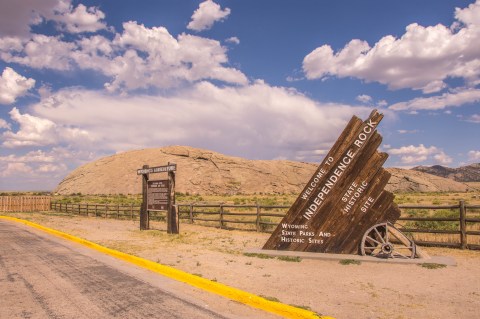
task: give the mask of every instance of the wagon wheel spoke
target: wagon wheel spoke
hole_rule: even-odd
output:
[[[373,238],[369,236],[367,236],[367,240],[368,239],[374,242],[379,245],[380,245],[382,244]]]
[[[389,231],[388,224],[389,223],[385,224],[385,242],[388,243],[389,241]]]
[[[408,258],[406,259],[410,258],[406,256],[407,255],[402,254],[397,251],[393,251],[393,254],[396,255],[400,256],[404,258]]]
[[[385,240],[376,227],[375,229],[374,227],[374,230],[379,238],[381,239],[382,243],[386,244],[384,243],[386,243]]]

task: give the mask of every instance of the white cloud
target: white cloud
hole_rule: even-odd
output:
[[[368,95],[364,94],[357,96],[356,99],[358,101],[365,104],[368,104],[372,102],[372,97]]]
[[[48,154],[41,150],[37,150],[35,151],[31,151],[24,155],[20,156],[19,156],[12,154],[5,156],[0,156],[0,162],[13,162],[32,163],[36,162],[47,163],[51,163],[55,161],[55,157],[52,153]]]
[[[457,9],[455,13],[458,29],[452,29],[440,24],[426,27],[414,23],[407,26],[405,34],[399,38],[389,35],[382,38],[371,48],[367,42],[356,39],[351,40],[344,48],[335,53],[330,45],[323,45],[315,49],[304,58],[303,65],[304,71],[308,79],[321,79],[329,76],[346,77],[354,77],[368,81],[380,82],[392,89],[410,88],[428,93],[438,92],[446,87],[444,80],[450,77],[463,78],[470,87],[480,83],[480,52],[477,47],[480,42],[480,23],[477,17],[480,10],[480,0],[476,2],[465,9]]]
[[[17,73],[10,67],[6,67],[0,77],[0,104],[10,104],[15,102],[17,98],[22,96],[26,94],[29,90],[35,86],[35,80],[33,79],[24,77]]]
[[[34,116],[27,114],[21,114],[17,108],[13,108],[10,112],[11,119],[19,124],[19,128],[17,132],[7,131],[2,134],[3,143],[1,144],[5,147],[12,148],[30,146],[45,146],[65,142],[70,142],[80,140],[82,141],[89,140],[88,132],[73,127],[58,125],[52,121],[47,119]]]
[[[106,29],[106,24],[101,21],[105,18],[105,14],[102,11],[95,7],[91,7],[87,8],[84,4],[80,4],[75,8],[68,3],[71,1],[60,1],[60,5],[56,7],[57,11],[56,14],[51,18],[60,24],[61,28],[71,33],[96,32],[103,29]]]
[[[302,155],[305,160],[319,160],[315,150],[329,148],[352,115],[367,116],[370,108],[356,108],[335,104],[320,104],[293,90],[281,87],[272,87],[260,81],[251,85],[240,87],[225,87],[221,88],[207,82],[201,82],[190,88],[181,90],[169,96],[142,96],[116,97],[104,93],[71,89],[58,92],[40,102],[31,108],[31,112],[37,118],[41,118],[56,125],[55,133],[59,127],[74,128],[86,133],[63,141],[80,145],[78,149],[96,152],[112,153],[125,150],[168,145],[188,145],[205,148],[249,158],[274,158],[280,156],[296,158],[298,150],[311,150],[311,156]],[[17,134],[17,140],[24,135],[23,128]],[[59,139],[59,134],[53,134],[51,140]]]
[[[42,173],[59,173],[59,172],[63,173],[67,171],[67,167],[66,165],[62,163],[63,164],[48,164],[40,165],[37,170],[37,172]]]
[[[469,122],[476,123],[480,123],[480,114],[474,114],[470,116],[467,120]]]
[[[0,118],[0,129],[10,129],[11,127],[11,125],[3,119]]]
[[[157,27],[147,28],[134,22],[123,23],[124,29],[123,34],[116,34],[114,41],[98,35],[83,38],[74,42],[64,41],[58,37],[35,34],[31,39],[7,38],[0,38],[0,58],[7,62],[20,64],[39,69],[45,68],[62,71],[78,68],[98,71],[111,78],[111,82],[106,83],[105,87],[110,91],[129,91],[138,89],[157,88],[168,88],[177,87],[190,82],[195,82],[207,79],[222,81],[227,83],[243,85],[248,83],[247,77],[239,70],[226,66],[228,59],[225,48],[218,41],[186,34],[182,34],[175,38],[163,27]]]
[[[37,69],[50,69],[62,71],[68,70],[72,68],[72,61],[70,54],[77,48],[74,43],[63,41],[58,37],[36,34],[30,39],[8,38],[0,38],[0,58],[6,62],[22,64]]]
[[[468,157],[470,161],[480,161],[480,151],[478,151],[472,150],[468,152]]]
[[[236,45],[240,44],[240,41],[238,37],[229,37],[231,38],[227,38],[225,41],[225,42],[230,43],[236,44]]]
[[[210,29],[216,21],[221,21],[227,17],[230,13],[230,8],[221,9],[220,5],[210,0],[207,0],[201,3],[200,3],[199,7],[193,14],[190,22],[187,26],[187,28],[196,31],[200,31]]]
[[[456,92],[447,93],[437,96],[416,98],[412,100],[405,102],[401,102],[394,104],[389,107],[391,110],[398,111],[403,111],[410,110],[414,111],[421,110],[439,110],[444,109],[448,107],[458,107],[468,103],[472,103],[480,101],[480,89],[464,89]]]
[[[382,107],[384,107],[388,105],[388,102],[385,100],[381,100],[377,102],[377,106],[381,108]]]
[[[388,150],[388,154],[396,155],[400,156],[401,163],[410,165],[413,164],[419,164],[428,160],[433,160],[435,163],[444,165],[448,164],[452,162],[452,158],[443,152],[444,151],[434,146],[426,147],[422,144],[417,146],[411,145],[398,148],[392,148]]]
[[[55,133],[56,124],[49,120],[40,118],[26,114],[22,115],[17,108],[13,108],[10,112],[11,119],[20,124],[20,128],[16,134],[10,131],[4,132],[2,136],[4,141],[2,145],[6,147],[27,146],[36,146],[53,144],[56,140]]]
[[[447,165],[451,163],[452,163],[453,159],[449,156],[443,152],[440,152],[440,153],[433,155],[433,157],[437,164],[438,163],[443,165]]]
[[[1,167],[0,175],[1,177],[5,177],[19,175],[30,175],[34,172],[32,168],[28,165],[24,163],[9,163],[5,166]]]
[[[398,130],[396,131],[400,134],[414,134],[420,132],[417,130]]]

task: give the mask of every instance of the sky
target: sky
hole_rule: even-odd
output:
[[[374,108],[386,115],[378,129],[383,138],[381,150],[390,154],[385,166],[408,168],[420,165],[440,165],[456,167],[480,162],[480,1],[441,0],[368,1],[266,0],[183,1],[171,0],[102,1],[98,0],[0,0],[0,191],[51,190],[75,168],[99,158],[131,150],[174,145],[185,145],[250,159],[282,159],[320,163],[353,114],[365,119]]]

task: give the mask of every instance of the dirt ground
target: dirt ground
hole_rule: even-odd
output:
[[[391,319],[414,318],[478,318],[480,306],[480,251],[464,251],[453,249],[424,248],[431,255],[452,256],[457,262],[457,266],[429,269],[418,265],[367,263],[344,265],[337,261],[311,260],[289,261],[245,256],[244,251],[250,248],[260,248],[270,235],[263,233],[224,230],[194,225],[182,224],[179,235],[167,235],[165,223],[153,222],[150,226],[155,230],[139,231],[139,221],[116,220],[88,217],[73,217],[23,213],[10,215],[25,219],[87,239],[105,246],[132,254],[179,269],[284,303],[310,309],[320,314],[338,318],[386,318]]]

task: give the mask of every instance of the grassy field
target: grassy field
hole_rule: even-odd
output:
[[[240,205],[289,206],[295,201],[296,195],[289,194],[279,195],[258,194],[254,195],[234,195],[230,196],[214,195],[193,195],[177,193],[176,198],[177,204],[209,204]],[[460,200],[464,200],[467,206],[480,205],[480,190],[462,193],[456,192],[434,193],[400,193],[395,195],[395,202],[400,205],[424,206],[429,205],[437,206],[442,205],[458,205]],[[66,204],[92,204],[129,205],[140,206],[142,199],[140,194],[118,195],[91,195],[76,194],[67,196],[61,195],[53,196],[53,201]],[[410,229],[418,229],[448,231],[458,231],[460,226],[458,221],[399,221],[397,225]],[[447,209],[432,209],[422,208],[418,209],[402,208],[402,217],[412,217],[459,218],[459,208]],[[226,215],[225,220],[250,221],[254,224],[223,223],[222,227],[233,227],[239,229],[255,229],[255,216],[241,216],[242,212],[255,214],[256,208],[235,208],[229,207],[224,210],[229,213],[239,213],[239,216]],[[411,233],[416,241],[433,241],[459,243],[459,234],[445,234]],[[199,218],[212,219],[218,219],[218,206],[214,208],[194,208],[195,216]],[[467,208],[467,218],[480,218],[480,209]],[[262,213],[267,213],[285,214],[289,208],[267,209],[262,209]],[[262,222],[278,224],[282,217],[261,217]],[[469,235],[468,242],[472,244],[480,244],[480,235]],[[467,230],[480,231],[480,223],[467,223]],[[261,230],[270,232],[275,226],[261,223]],[[200,224],[219,227],[219,221],[204,222]],[[164,212],[151,212],[161,220],[164,219]],[[182,207],[183,216],[188,218],[188,207]],[[44,195],[44,193],[39,194],[27,193],[16,193],[20,195]],[[480,183],[471,183],[473,188]],[[217,215],[208,215],[215,211]]]
[[[177,192],[176,197],[177,203],[221,203],[231,205],[253,205],[257,203],[261,205],[269,205],[290,206],[295,200],[298,195],[286,194],[280,195],[276,194],[272,195],[265,194],[259,195],[188,195]],[[480,205],[480,192],[474,192],[460,193],[456,192],[438,193],[404,193],[396,194],[395,198],[395,202],[400,205],[451,205],[458,204],[459,200],[464,200],[467,204],[474,205]],[[59,195],[53,196],[53,201],[65,203],[90,203],[111,204],[140,205],[142,200],[141,194],[115,195],[88,195],[77,194],[73,195]]]

